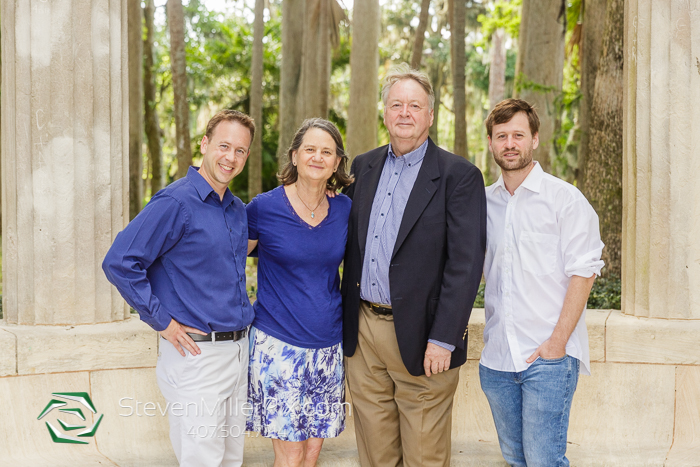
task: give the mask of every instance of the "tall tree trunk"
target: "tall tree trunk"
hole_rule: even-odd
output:
[[[429,12],[430,0],[422,0],[418,26],[416,29],[411,61],[411,68],[418,70],[421,65],[422,54],[423,50],[424,38],[429,19]]]
[[[128,0],[127,7],[128,53],[129,103],[129,216],[131,220],[140,212],[143,202],[143,171],[142,148],[143,118],[142,109],[143,96],[142,67],[143,48],[142,39],[142,13],[140,0]]]
[[[304,45],[302,54],[302,80],[303,92],[299,95],[298,104],[298,111],[303,118],[318,117],[326,118],[328,110],[330,71],[330,2],[336,0],[305,0],[305,10]]]
[[[186,60],[185,51],[185,27],[182,0],[167,0],[167,17],[170,34],[170,50],[174,99],[174,111],[176,130],[176,142],[178,167],[176,178],[185,177],[192,162],[192,154],[190,142],[189,121],[189,106],[187,92]]]
[[[300,123],[301,115],[297,113],[297,102],[301,81],[302,58],[304,27],[304,22],[297,19],[304,16],[304,0],[283,0],[282,5],[282,59],[280,75],[279,135],[277,157],[280,161],[290,145],[295,131]]]
[[[146,0],[144,11],[146,34],[143,45],[144,57],[144,104],[145,132],[148,146],[151,177],[151,196],[163,187],[162,151],[161,146],[161,132],[156,105],[156,89],[154,67],[154,21],[155,9],[154,0]]]
[[[429,128],[429,136],[437,146],[438,144],[438,126],[440,109],[441,99],[441,90],[444,79],[443,62],[435,60],[431,73],[431,79],[435,96],[433,125]]]
[[[519,49],[516,67],[516,96],[527,101],[536,107],[540,120],[539,139],[540,143],[533,156],[548,173],[551,169],[551,162],[554,152],[553,138],[557,119],[555,100],[562,89],[566,25],[566,0],[523,0],[519,38]]]
[[[377,103],[379,96],[378,74],[379,54],[380,9],[378,0],[355,0],[353,11],[352,28],[352,35],[353,39],[350,60],[351,77],[350,82],[350,101],[348,110],[347,147],[351,158],[375,148],[377,144]]]
[[[506,34],[504,28],[499,28],[492,34],[491,41],[490,56],[489,79],[489,111],[493,110],[496,105],[505,98],[506,51],[505,45],[506,39]],[[492,183],[496,181],[500,174],[500,170],[493,157],[490,157],[488,147],[485,150],[485,162],[484,166],[487,180]]]
[[[450,17],[451,48],[452,58],[453,106],[455,115],[454,132],[455,134],[453,152],[468,159],[466,109],[466,85],[465,72],[466,64],[465,41],[465,21],[466,11],[465,2],[461,0],[449,0],[451,12]]]
[[[582,0],[583,15],[582,20],[582,39],[579,51],[581,75],[581,90],[582,96],[578,119],[581,132],[578,154],[577,179],[578,186],[583,186],[585,182],[585,169],[589,146],[590,114],[593,101],[596,76],[601,53],[601,47],[604,31],[607,0]]]
[[[262,192],[262,146],[263,118],[262,106],[263,92],[263,41],[265,24],[264,23],[264,0],[255,0],[254,36],[251,72],[250,107],[251,116],[256,124],[256,130],[253,141],[248,162],[248,194],[250,200]]]
[[[600,61],[596,77],[593,102],[591,109],[589,152],[585,162],[586,177],[581,189],[599,215],[602,239],[605,244],[602,257],[606,264],[606,274],[621,274],[622,194],[623,109],[623,43],[624,31],[620,26],[624,20],[624,0],[608,0]]]

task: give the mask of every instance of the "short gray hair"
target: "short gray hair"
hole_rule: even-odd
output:
[[[434,91],[431,84],[430,79],[426,73],[410,68],[410,66],[405,62],[391,68],[388,72],[383,81],[381,96],[384,106],[386,107],[389,91],[393,85],[400,81],[407,79],[411,79],[417,82],[425,91],[428,96],[430,110],[433,110],[435,99]]]

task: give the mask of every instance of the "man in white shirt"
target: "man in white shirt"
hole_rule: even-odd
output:
[[[600,259],[602,248],[597,215],[580,191],[572,185],[544,172],[539,164],[532,161],[532,151],[538,147],[539,119],[533,107],[523,100],[507,99],[496,106],[487,118],[486,124],[490,150],[503,173],[497,182],[487,188],[487,250],[484,271],[486,281],[484,347],[480,362],[480,381],[492,411],[503,456],[511,466],[545,467],[568,466],[569,462],[565,455],[570,407],[580,372],[590,374],[588,339],[585,324],[585,307],[594,280],[604,264]]]

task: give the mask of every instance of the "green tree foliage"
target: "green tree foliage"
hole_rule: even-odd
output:
[[[494,3],[493,8],[488,14],[479,14],[476,19],[481,25],[481,33],[485,41],[489,39],[493,32],[502,27],[510,37],[514,39],[518,39],[520,24],[520,8],[523,0],[513,0],[509,1],[499,0]],[[479,45],[483,46],[485,44],[481,43]]]
[[[207,9],[206,0],[189,0],[185,5],[187,67],[191,117],[191,142],[196,165],[200,159],[199,146],[206,122],[218,109],[231,108],[248,112],[253,33],[252,29],[253,3],[239,0],[229,2],[228,14]],[[512,95],[517,47],[521,0],[466,0],[466,53],[468,140],[470,156],[482,153],[487,149],[483,122],[488,112],[489,48],[490,34],[497,28],[503,27],[511,39],[507,45],[506,96]],[[263,190],[268,190],[277,185],[275,174],[277,170],[278,118],[281,52],[281,0],[270,0],[266,18],[266,40],[264,44],[263,147]],[[446,0],[432,0],[430,6],[430,16],[423,49],[422,69],[433,76],[439,67],[443,69],[440,102],[438,140],[443,147],[450,148],[453,140],[453,116],[452,85],[450,75],[450,47]],[[381,77],[392,64],[410,60],[421,1],[387,0],[382,3],[379,73]],[[578,50],[574,47],[566,63],[564,88],[558,101],[561,122],[556,136],[558,172],[570,180],[575,169],[579,137],[577,124],[579,93]],[[163,131],[163,151],[168,183],[172,181],[171,167],[175,153],[175,142],[169,48],[164,10],[161,5],[156,14],[155,49],[156,60],[157,106]],[[340,46],[332,52],[329,117],[345,135],[349,97],[349,62],[351,42],[349,22],[345,21],[340,24]],[[571,35],[578,20],[581,0],[568,1],[567,20]],[[247,174],[246,170],[231,183],[234,193],[247,201]],[[378,107],[377,118],[379,142],[384,145],[389,139],[382,122],[382,113]]]
[[[253,13],[244,5],[233,15],[226,15],[208,10],[201,0],[191,0],[185,7],[187,69],[191,118],[191,142],[195,165],[200,161],[199,144],[204,134],[206,122],[217,111],[226,108],[249,112],[250,71],[253,35],[251,22],[246,18]],[[279,89],[279,64],[281,56],[280,29],[279,15],[272,14],[266,24],[266,34],[268,39],[264,45],[263,102],[263,123],[258,122],[258,130],[263,132],[263,191],[276,187],[277,112]],[[159,101],[157,105],[164,128],[164,141],[163,150],[167,168],[173,162],[175,151],[173,109],[170,64],[168,50],[167,31],[162,21],[156,27],[155,41],[157,76],[159,91]],[[247,173],[245,169],[243,173],[234,179],[231,188],[236,195],[247,201]],[[172,170],[168,170],[166,183],[171,183],[173,176]],[[279,5],[272,4],[270,8],[279,8]]]

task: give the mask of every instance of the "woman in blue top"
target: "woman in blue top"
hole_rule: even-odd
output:
[[[285,162],[277,175],[283,185],[254,198],[246,208],[249,226],[249,252],[258,247],[258,292],[250,338],[249,396],[252,411],[246,427],[272,439],[277,465],[315,465],[324,439],[337,436],[344,430],[344,377],[342,343],[342,308],[338,268],[344,256],[351,200],[344,195],[326,196],[350,184],[353,179],[347,173],[347,158],[340,133],[333,123],[319,118],[306,120],[295,134]]]

